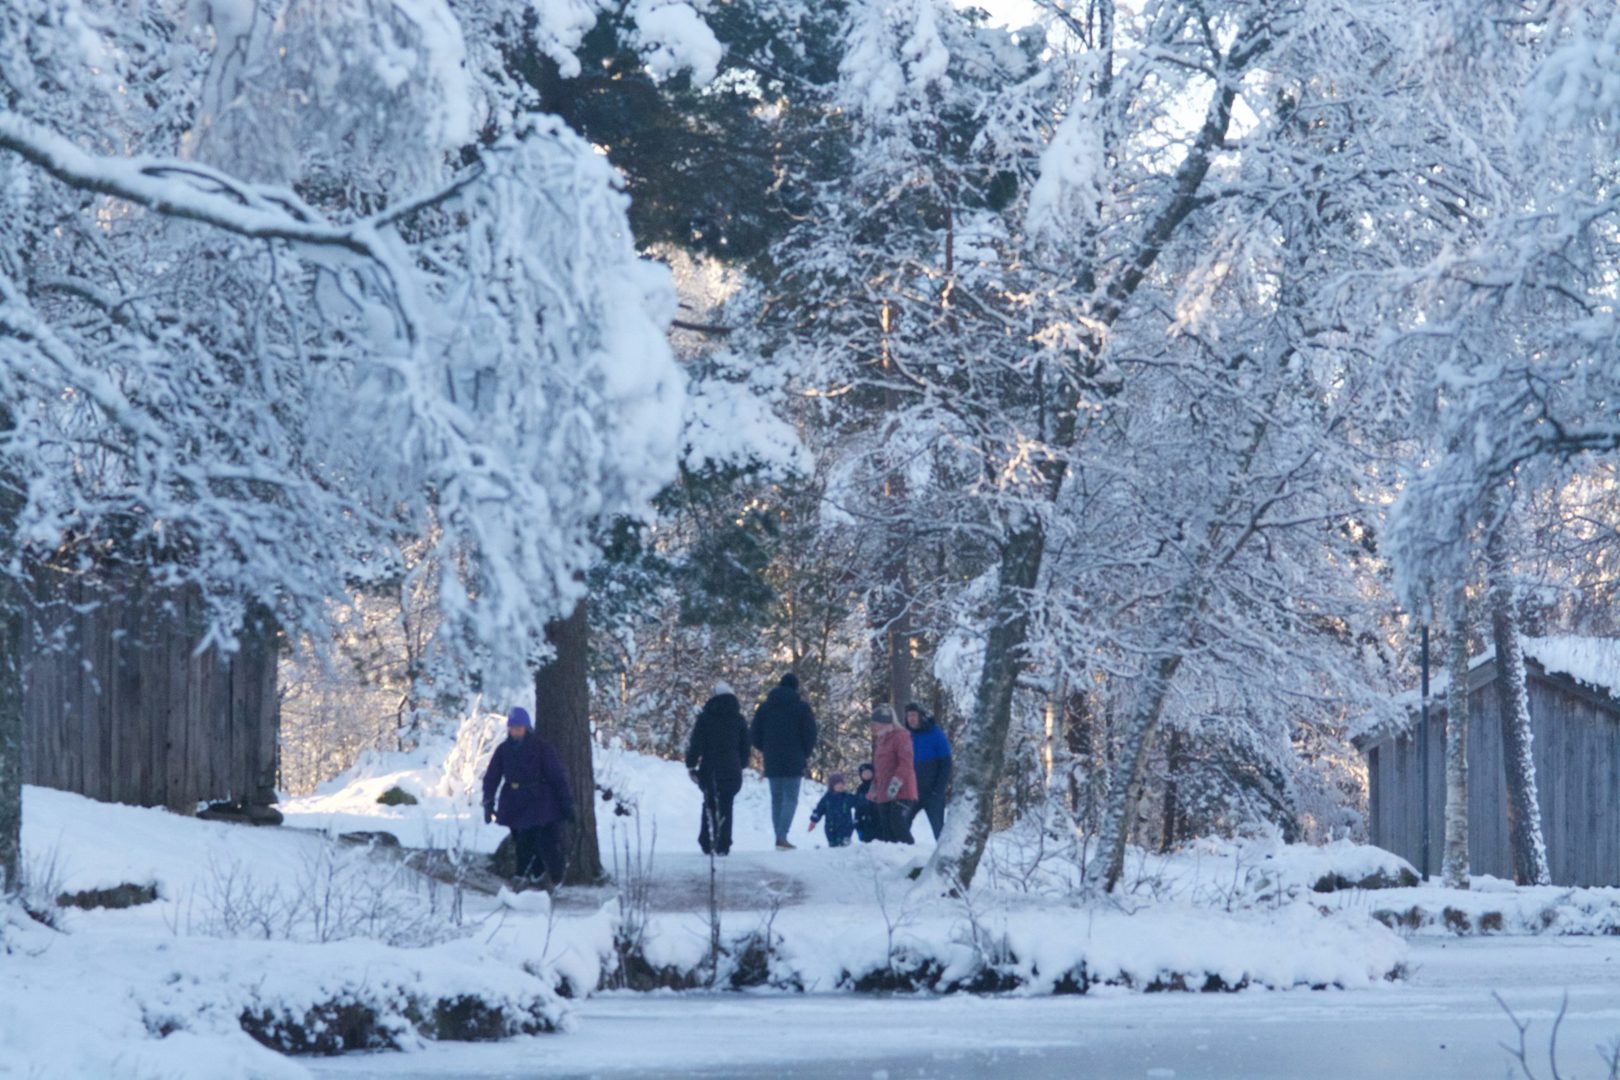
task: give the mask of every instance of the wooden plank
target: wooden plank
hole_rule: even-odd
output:
[[[1384,787],[1380,773],[1381,761],[1380,749],[1376,745],[1367,752],[1368,806],[1367,822],[1369,842],[1375,846],[1385,847],[1382,816]]]

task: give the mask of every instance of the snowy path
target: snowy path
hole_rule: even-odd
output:
[[[603,996],[584,1003],[574,1035],[484,1046],[436,1047],[409,1057],[354,1057],[312,1063],[317,1075],[362,1080],[429,1078],[698,1076],[755,1080],[766,1065],[771,1075],[796,1078],[873,1077],[955,1080],[1001,1073],[1022,1078],[1143,1077],[1188,1080],[1365,1080],[1388,1077],[1473,1080],[1510,1076],[1508,1058],[1497,1044],[1514,1033],[1490,994],[1497,989],[1532,1026],[1538,1062],[1545,1063],[1545,1034],[1567,987],[1571,1006],[1560,1042],[1564,1076],[1603,1076],[1594,1047],[1620,1037],[1620,939],[1498,939],[1413,943],[1413,977],[1407,984],[1365,991],[1176,995],[1109,994],[1067,999],[879,999],[832,996]]]

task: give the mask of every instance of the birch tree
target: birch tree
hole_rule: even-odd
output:
[[[1442,875],[1445,886],[1467,890],[1469,886],[1470,861],[1469,850],[1469,793],[1468,752],[1470,665],[1469,649],[1470,631],[1467,600],[1460,590],[1453,602],[1448,637],[1448,679],[1446,707],[1444,835]]]
[[[1543,885],[1552,883],[1543,831],[1527,679],[1517,607],[1517,594],[1505,534],[1508,525],[1505,520],[1492,534],[1486,549],[1486,582],[1492,638],[1496,653],[1503,739],[1503,761],[1508,798],[1507,811],[1510,847],[1515,881],[1527,885]]]

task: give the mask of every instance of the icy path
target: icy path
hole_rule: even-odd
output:
[[[1497,1044],[1514,1033],[1490,994],[1497,989],[1532,1026],[1537,1064],[1545,1071],[1545,1033],[1567,987],[1571,1006],[1560,1041],[1563,1074],[1580,1078],[1603,1076],[1594,1047],[1620,1037],[1620,939],[1503,939],[1413,943],[1413,977],[1407,984],[1367,991],[1168,995],[1109,994],[1067,999],[878,999],[837,996],[600,997],[583,1004],[577,1034],[486,1046],[438,1047],[410,1056],[356,1057],[312,1063],[317,1075],[368,1080],[694,1076],[756,1080],[764,1071],[776,1077],[964,1080],[998,1074],[1018,1078],[1176,1078],[1180,1080],[1384,1080],[1390,1078],[1481,1080],[1509,1076],[1509,1060]]]

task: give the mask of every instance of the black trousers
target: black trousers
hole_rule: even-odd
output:
[[[562,839],[562,822],[554,822],[543,826],[511,829],[515,850],[517,878],[537,880],[544,876],[549,878],[552,884],[560,886],[567,871]]]
[[[716,781],[710,777],[702,780],[701,785],[704,797],[699,836],[699,845],[704,854],[728,854],[732,846],[733,834],[733,808],[734,800],[740,789],[740,778],[734,783],[727,780]]]
[[[946,757],[925,762],[916,766],[920,797],[912,812],[913,819],[919,812],[926,815],[937,842],[943,831],[944,813],[952,770],[952,758]]]
[[[905,800],[895,800],[877,805],[880,825],[877,839],[893,843],[914,844],[914,839],[910,830],[910,822],[916,811],[916,803]]]

